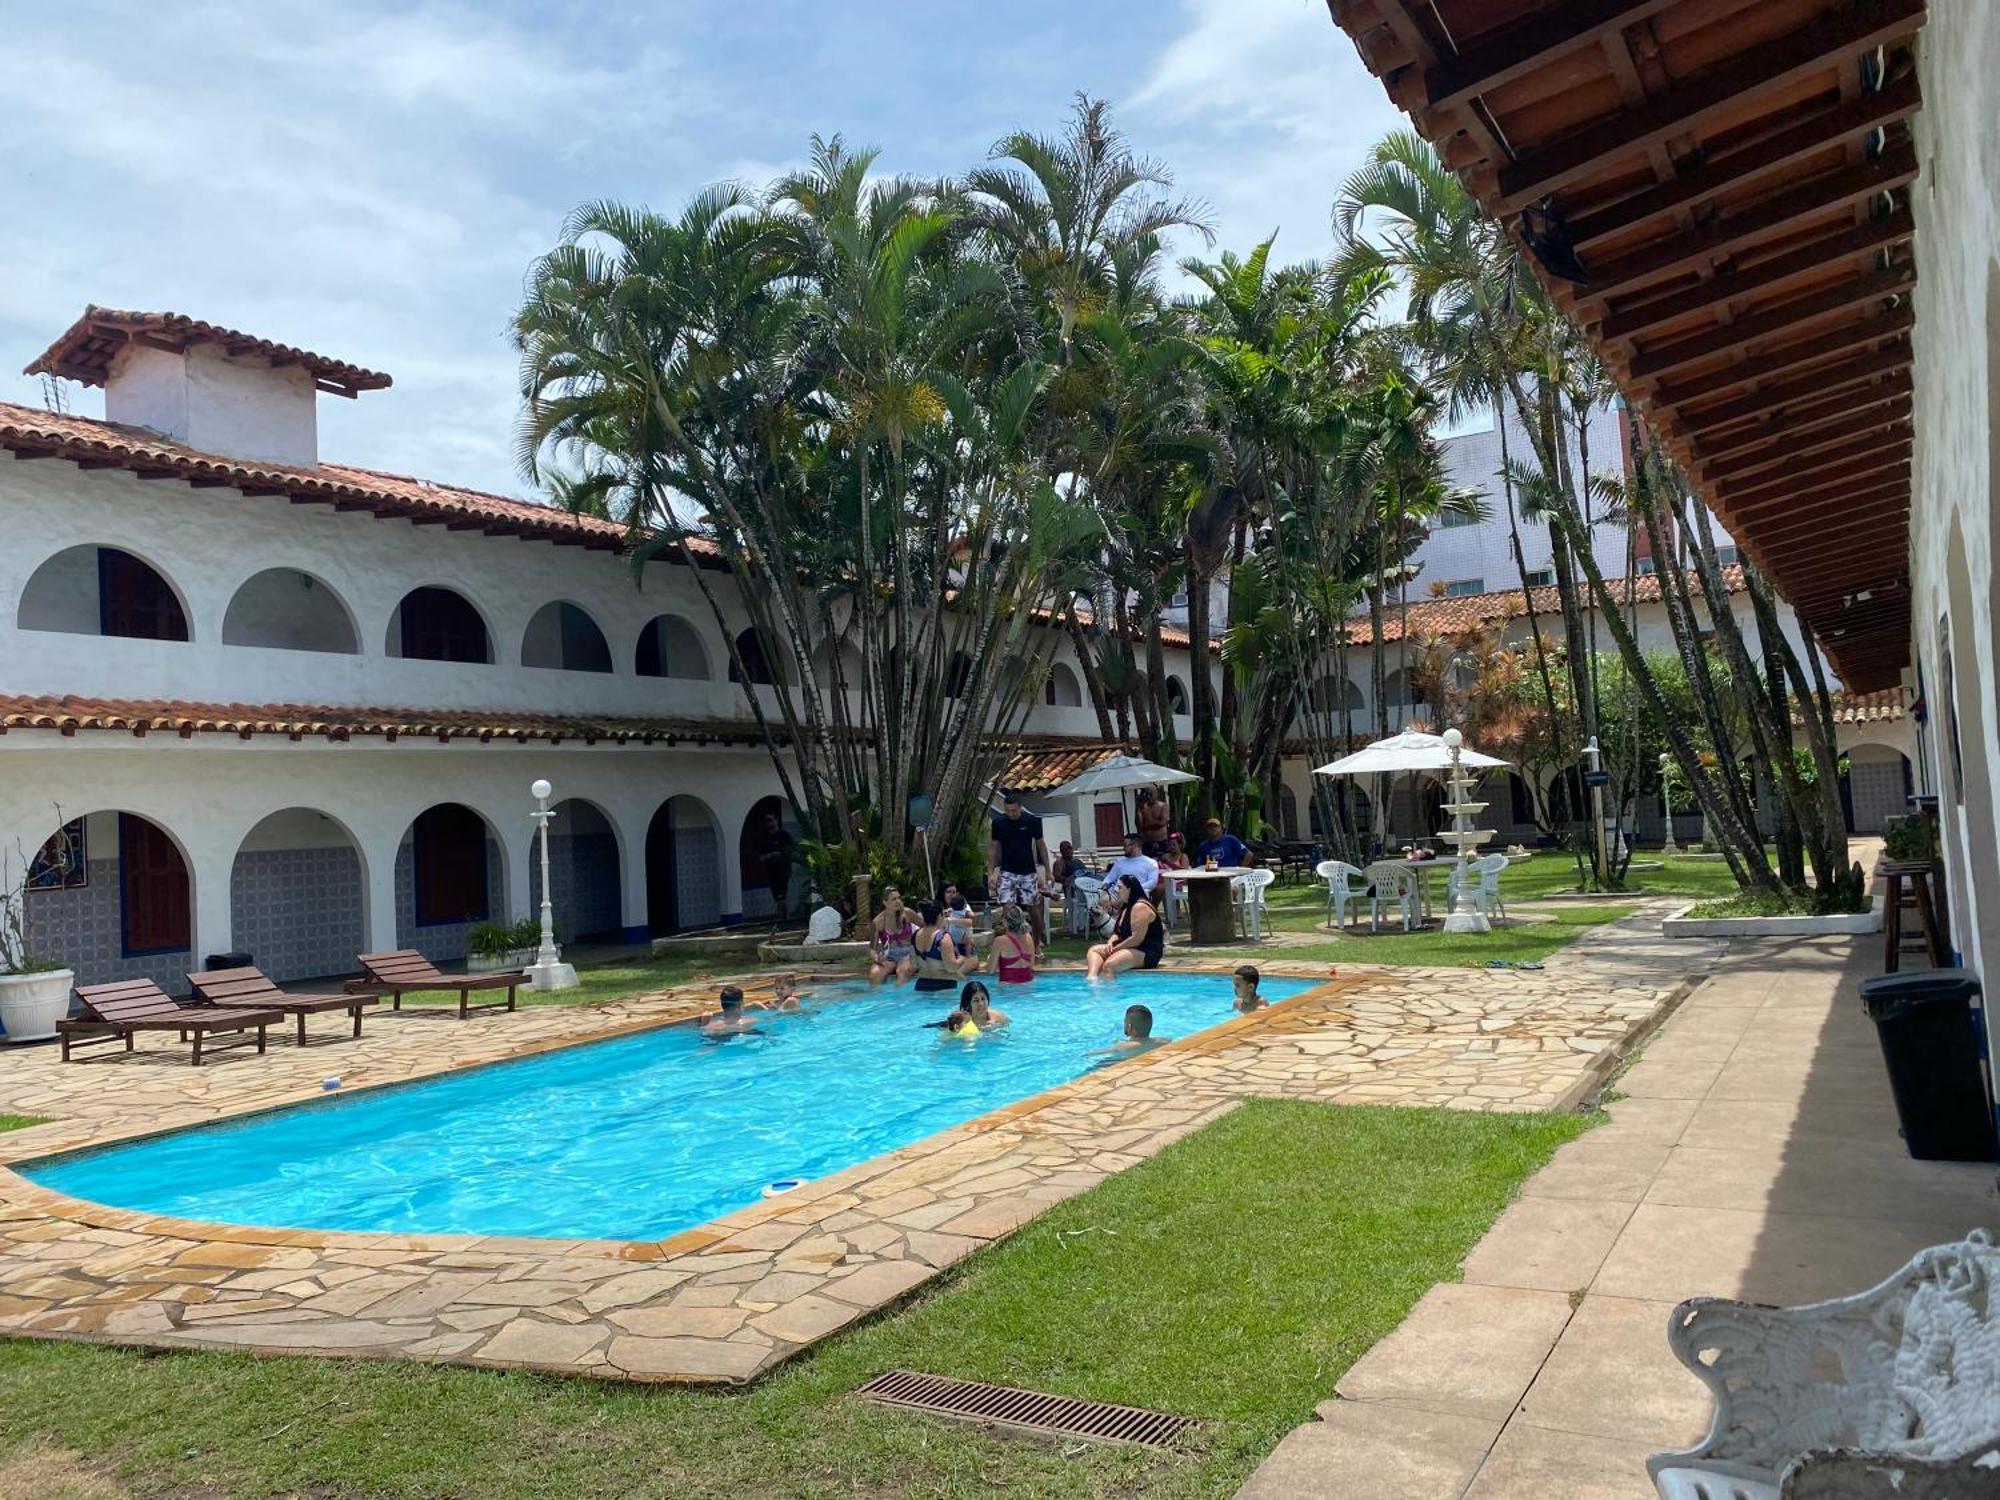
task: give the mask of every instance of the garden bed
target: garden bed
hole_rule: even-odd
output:
[[[1866,912],[1816,914],[1776,911],[1750,911],[1740,915],[1690,915],[1708,907],[1725,906],[1723,902],[1693,903],[1662,920],[1662,931],[1667,938],[1808,936],[1869,934],[1881,930],[1884,907],[1879,896]]]

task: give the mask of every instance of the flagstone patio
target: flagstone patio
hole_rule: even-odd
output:
[[[1571,1107],[1588,1094],[1720,950],[1716,944],[1662,944],[1657,903],[1624,922],[1595,930],[1536,970],[1269,968],[1328,981],[1296,999],[1172,1044],[658,1243],[336,1233],[205,1224],[90,1205],[40,1188],[0,1166],[0,1332],[156,1346],[409,1358],[634,1380],[741,1383],[856,1320],[901,1300],[965,1255],[1255,1095],[1491,1110]],[[229,1055],[197,1070],[162,1045],[63,1066],[49,1047],[6,1053],[0,1070],[0,1111],[53,1116],[52,1123],[0,1136],[0,1163],[315,1098],[322,1078],[338,1072],[346,1090],[400,1081],[683,1019],[709,1008],[708,996],[684,990],[589,1007],[541,1007],[464,1022],[411,1012],[372,1018],[360,1041]]]
[[[1617,1081],[1608,1123],[1562,1148],[1465,1260],[1463,1283],[1437,1285],[1399,1327],[1347,1371],[1311,1422],[1293,1431],[1245,1486],[1239,1500],[1290,1500],[1365,1493],[1377,1500],[1642,1500],[1654,1494],[1643,1464],[1651,1452],[1691,1446],[1704,1434],[1712,1407],[1705,1388],[1671,1356],[1665,1334],[1674,1304],[1698,1294],[1791,1304],[1859,1291],[1891,1273],[1919,1249],[2000,1224],[1994,1166],[1913,1161],[1901,1145],[1877,1041],[1857,1002],[1859,980],[1880,970],[1880,939],[1738,940],[1712,976],[1645,1046],[1642,1059]]]

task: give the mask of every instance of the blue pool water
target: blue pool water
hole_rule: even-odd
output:
[[[1089,1052],[1119,1039],[1125,1006],[1143,1002],[1155,1012],[1155,1036],[1180,1037],[1231,1019],[1229,980],[1219,975],[1152,973],[1094,986],[1075,975],[1042,976],[1029,986],[994,986],[995,1003],[1013,1022],[967,1043],[921,1027],[952,1008],[936,999],[849,982],[816,986],[808,1011],[760,1017],[760,1033],[713,1041],[684,1024],[387,1089],[340,1097],[29,1166],[26,1176],[55,1190],[114,1206],[213,1221],[312,1229],[657,1239],[756,1201],[774,1180],[819,1178],[1074,1078],[1097,1061]],[[1310,988],[1313,981],[1266,980],[1264,994],[1276,1001]]]

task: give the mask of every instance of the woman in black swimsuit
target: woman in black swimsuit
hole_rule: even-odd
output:
[[[949,933],[940,923],[941,910],[937,902],[928,900],[919,903],[917,908],[920,924],[911,941],[915,971],[914,989],[918,992],[932,992],[957,989],[965,977],[958,951]]]
[[[1165,928],[1157,910],[1136,876],[1128,874],[1120,877],[1118,887],[1122,900],[1111,940],[1092,947],[1087,956],[1086,974],[1088,978],[1108,977],[1131,968],[1154,968],[1159,965],[1165,946]]]

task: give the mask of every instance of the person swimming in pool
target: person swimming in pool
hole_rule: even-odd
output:
[[[968,1012],[962,1009],[954,1009],[939,1026],[944,1037],[957,1040],[975,1040],[980,1034],[981,1028]]]
[[[795,1012],[801,1009],[804,998],[798,988],[796,975],[788,973],[777,976],[769,998],[755,1003],[755,1008],[779,1012]]]
[[[719,1037],[755,1032],[758,1028],[756,1022],[744,1013],[744,997],[741,989],[733,984],[722,987],[718,995],[719,1011],[702,1022],[700,1029],[704,1036]]]
[[[1010,1017],[1005,1013],[992,1008],[988,989],[982,981],[973,980],[966,983],[961,992],[959,1008],[967,1013],[982,1030],[992,1030],[1010,1025]]]
[[[958,989],[963,979],[962,958],[949,933],[940,923],[940,907],[935,901],[925,901],[918,904],[919,924],[912,938],[914,991],[931,993]]]
[[[1245,964],[1234,969],[1232,977],[1233,989],[1233,1007],[1237,1012],[1247,1014],[1268,1006],[1269,1002],[1262,997],[1258,989],[1261,978],[1260,972],[1255,965]]]
[[[1120,1041],[1090,1054],[1101,1059],[1094,1066],[1100,1067],[1127,1057],[1133,1056],[1163,1044],[1168,1039],[1152,1036],[1154,1019],[1150,1008],[1143,1005],[1131,1005],[1124,1015],[1124,1035]]]

